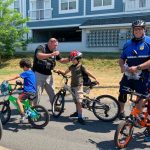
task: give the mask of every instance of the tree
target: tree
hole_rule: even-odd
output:
[[[20,13],[16,10],[13,8],[11,8],[11,6],[14,2],[16,0],[0,0],[0,64],[1,62],[1,57],[4,55],[12,56],[14,53],[16,48],[19,47],[24,49],[24,47],[26,43],[26,41],[24,37],[25,34],[28,33],[28,28],[25,26],[24,25],[28,20],[27,18],[23,18],[21,13]]]

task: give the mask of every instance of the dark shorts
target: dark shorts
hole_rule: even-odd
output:
[[[141,94],[145,94],[144,95],[147,93],[147,89],[148,75],[146,75],[142,78],[138,80],[134,80],[132,79],[128,80],[126,76],[124,75],[121,81],[120,82],[120,87],[119,92],[123,94],[128,94],[124,89],[123,91],[124,87],[125,86],[131,88],[131,89],[136,91],[137,92]]]
[[[36,97],[36,93],[26,92],[24,92],[20,94],[19,97],[23,100],[29,99],[30,100],[34,100]]]

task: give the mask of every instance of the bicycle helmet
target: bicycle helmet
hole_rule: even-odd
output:
[[[135,27],[143,27],[145,30],[146,25],[145,21],[141,20],[137,20],[133,22],[132,25],[133,29]]]
[[[1,85],[0,86],[1,94],[3,95],[7,95],[9,92],[9,86],[8,81],[3,81]]]
[[[70,57],[69,55],[70,61],[77,59],[77,60],[82,58],[82,53],[77,50],[74,50],[70,52]]]

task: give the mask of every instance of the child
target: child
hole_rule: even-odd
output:
[[[88,75],[94,79],[97,83],[98,84],[95,77],[88,72],[81,63],[80,61],[82,57],[82,53],[78,52],[80,51],[74,50],[71,52],[70,53],[70,57],[69,55],[70,60],[72,63],[72,65],[64,72],[63,72],[59,70],[57,70],[58,74],[59,72],[64,74],[64,75],[70,72],[71,70],[71,89],[74,94],[73,97],[74,101],[76,105],[76,112],[69,116],[72,117],[78,117],[78,121],[79,123],[84,125],[85,124],[85,120],[84,122],[82,112],[82,107],[81,103],[83,98],[83,81],[82,70],[88,74]],[[81,68],[82,66],[82,69]]]
[[[22,104],[21,101],[28,98],[32,95],[32,96],[35,95],[36,95],[36,81],[34,72],[31,69],[31,61],[28,59],[21,59],[20,63],[18,64],[20,64],[20,68],[21,68],[25,71],[23,72],[19,75],[18,75],[15,77],[8,80],[9,81],[14,80],[21,77],[23,80],[24,78],[24,88],[23,93],[20,94],[17,100],[17,103],[19,107],[21,116],[20,123],[24,123],[23,122],[25,118],[24,109]]]

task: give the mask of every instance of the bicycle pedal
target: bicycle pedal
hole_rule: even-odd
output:
[[[78,117],[68,117],[73,120],[78,120]],[[83,120],[88,120],[90,118],[88,117],[83,117]]]

